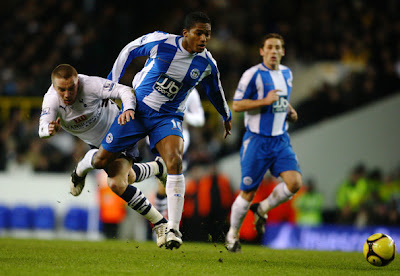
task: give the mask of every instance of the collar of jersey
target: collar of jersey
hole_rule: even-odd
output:
[[[279,69],[280,65],[278,66],[278,70],[274,70],[269,68],[262,62],[261,63],[262,65],[266,70],[271,71],[277,71],[281,70]]]

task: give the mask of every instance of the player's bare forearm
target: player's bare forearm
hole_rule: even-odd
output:
[[[243,99],[239,101],[234,101],[233,104],[233,109],[236,113],[237,112],[247,111],[259,108],[272,104],[279,99],[277,92],[281,90],[275,89],[270,91],[269,91],[266,97],[261,99],[254,100],[248,99]]]
[[[289,107],[287,115],[287,121],[292,122],[290,123],[295,123],[298,119],[298,115],[295,109],[289,104]]]

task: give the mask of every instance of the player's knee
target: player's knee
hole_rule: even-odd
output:
[[[256,191],[255,190],[253,191],[242,191],[240,192],[240,196],[244,199],[249,202],[252,202],[255,196]]]
[[[166,162],[167,170],[169,174],[178,174],[182,173],[182,156],[178,154],[174,154],[169,156],[168,156],[167,160],[163,160]]]
[[[106,168],[107,164],[108,164],[108,160],[96,154],[96,155],[93,156],[92,163],[93,168],[98,169],[102,169]]]
[[[107,181],[108,181],[108,185],[113,192],[120,196],[121,195],[123,194],[126,189],[127,183],[123,182],[116,178],[108,178]]]
[[[300,189],[302,185],[302,181],[300,176],[299,178],[297,178],[293,179],[288,186],[289,191],[293,193],[296,193],[299,189],[300,191]]]

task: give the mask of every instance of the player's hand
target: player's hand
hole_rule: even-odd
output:
[[[231,126],[231,121],[225,121],[224,124],[225,131],[224,136],[225,140],[227,136],[230,135],[231,135],[231,130],[232,124]]]
[[[50,121],[48,128],[50,136],[54,136],[61,128],[60,120],[61,121],[60,117],[59,116],[56,120],[57,121]]]
[[[295,109],[290,105],[289,104],[289,109],[287,115],[287,121],[293,123],[295,123],[298,119],[298,115]]]
[[[119,115],[118,119],[118,123],[119,125],[123,125],[130,121],[132,119],[133,121],[134,117],[134,113],[135,114],[134,110],[128,109],[130,110],[127,110],[120,115]]]
[[[279,100],[279,98],[278,91],[282,91],[278,89],[274,89],[274,90],[269,91],[266,97],[264,98],[266,106],[267,105],[271,105],[278,100]]]

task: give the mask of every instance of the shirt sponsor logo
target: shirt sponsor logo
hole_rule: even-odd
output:
[[[79,131],[87,129],[93,127],[93,125],[97,122],[101,115],[101,110],[103,109],[98,109],[96,113],[91,117],[88,120],[87,117],[84,115],[83,115],[72,120],[75,122],[71,125],[66,124],[65,126],[64,126],[66,130],[77,131]]]
[[[157,81],[155,83],[153,87],[153,89],[154,89],[165,96],[171,100],[173,100],[183,85],[181,82],[177,81],[165,74],[161,74]]]
[[[277,113],[286,112],[288,111],[288,107],[289,103],[287,99],[287,96],[279,96],[279,99],[275,102],[273,103],[272,108],[273,113]]]
[[[78,123],[83,121],[87,119],[88,118],[84,115],[82,115],[78,117],[74,119],[73,119],[75,123]]]

